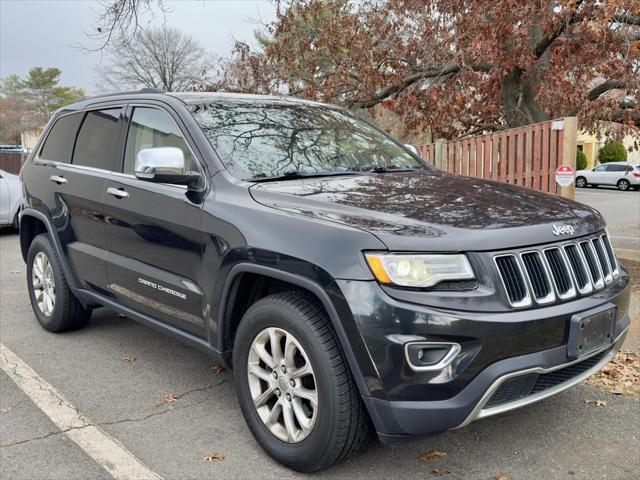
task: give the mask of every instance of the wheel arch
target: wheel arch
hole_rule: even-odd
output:
[[[48,233],[51,239],[63,269],[63,273],[67,282],[73,290],[76,286],[75,279],[70,273],[69,267],[66,259],[62,252],[59,240],[51,221],[45,214],[37,210],[30,208],[25,208],[20,212],[19,223],[19,233],[21,253],[24,261],[26,262],[30,245],[37,236],[43,233]]]
[[[356,384],[361,395],[369,396],[370,392],[355,354],[336,308],[324,288],[316,282],[303,276],[261,265],[245,263],[234,265],[225,281],[217,313],[217,348],[230,366],[228,351],[232,351],[233,337],[238,326],[242,315],[250,305],[261,298],[277,291],[294,290],[303,291],[315,297],[320,303],[329,317]],[[250,291],[248,295],[239,295],[242,286],[247,284],[241,282],[263,282],[266,280],[275,283],[276,289],[259,285]],[[244,301],[244,305],[237,303]]]

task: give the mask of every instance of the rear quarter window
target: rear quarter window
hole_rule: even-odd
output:
[[[53,126],[50,130],[40,151],[39,158],[49,160],[66,163],[71,162],[71,156],[76,134],[84,113],[80,112],[63,116],[56,120]]]

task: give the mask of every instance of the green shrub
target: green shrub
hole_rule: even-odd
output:
[[[620,142],[612,142],[607,144],[599,150],[598,155],[598,159],[600,163],[615,162],[622,162],[627,160],[627,151],[624,145]]]
[[[581,150],[577,149],[576,154],[576,170],[585,170],[587,167],[587,159],[585,153]]]

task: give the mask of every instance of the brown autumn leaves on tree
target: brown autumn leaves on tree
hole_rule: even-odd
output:
[[[217,81],[207,85],[202,89],[266,93],[282,93],[330,102],[365,111],[392,110],[411,131],[431,130],[436,137],[453,138],[462,135],[502,129],[569,115],[577,115],[583,128],[595,131],[602,124],[607,132],[617,137],[624,132],[640,135],[640,3],[636,0],[380,0],[291,0],[277,2],[277,17],[260,35],[261,45],[257,50],[237,42],[231,58],[221,64]],[[130,7],[151,8],[152,0],[114,0],[114,4]],[[613,128],[601,120],[617,122],[623,128]]]

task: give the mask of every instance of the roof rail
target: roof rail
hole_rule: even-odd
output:
[[[107,97],[117,96],[121,95],[142,94],[152,94],[165,93],[162,89],[158,88],[147,87],[137,90],[118,91],[107,93],[86,97],[84,97],[81,101],[91,100],[96,99]]]

